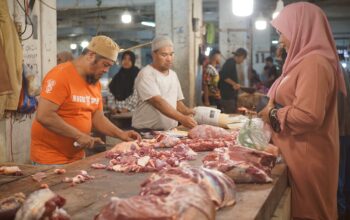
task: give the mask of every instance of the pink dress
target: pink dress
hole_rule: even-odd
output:
[[[274,133],[272,139],[275,145],[279,146],[288,167],[292,190],[292,214],[293,218],[299,218],[323,220],[333,220],[337,219],[337,205],[336,198],[338,174],[339,154],[339,149],[337,113],[337,81],[331,64],[326,58],[320,55],[308,55],[287,74],[276,89],[275,97],[274,101],[286,107],[279,109],[277,115],[283,129],[281,133]]]

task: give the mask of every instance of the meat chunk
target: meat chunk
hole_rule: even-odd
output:
[[[66,170],[62,168],[63,169],[55,169],[54,172],[56,174],[62,174],[66,173]]]
[[[62,208],[65,203],[65,199],[62,197],[56,194],[49,189],[42,189],[37,191],[36,191],[29,195],[28,199],[24,202],[23,206],[17,212],[15,220],[36,220],[45,219],[52,220],[56,219],[65,220],[69,220],[70,216]]]
[[[43,179],[47,177],[46,173],[42,172],[38,172],[38,173],[33,174],[35,175],[31,175],[32,179],[37,182],[41,182],[42,180]]]
[[[199,138],[203,139],[216,138],[223,138],[231,135],[230,132],[222,128],[214,126],[208,125],[197,125],[189,131],[188,136],[193,139],[197,139]]]
[[[141,220],[151,219],[156,220],[189,220],[193,219],[210,220],[215,219],[215,210],[213,204],[208,197],[205,191],[197,185],[193,185],[189,186],[180,186],[174,189],[167,197],[163,198],[154,195],[140,196],[136,196],[126,199],[122,199],[114,197],[108,205],[104,207],[101,211],[95,218],[95,220],[106,220],[115,219],[132,220],[136,219]]]
[[[0,200],[0,219],[3,220],[12,220],[15,218],[16,214],[16,213],[20,208],[24,202],[25,200],[25,195],[22,193],[17,193],[9,197]]]
[[[103,164],[97,163],[93,163],[95,164],[91,164],[91,167],[95,169],[106,169],[107,167],[108,166]]]
[[[228,177],[219,171],[202,168],[178,167],[180,168],[173,168],[166,170],[162,170],[161,172],[152,174],[142,185],[140,195],[147,195],[168,196],[174,190],[179,186],[186,186],[197,185],[201,187],[204,191],[208,193],[208,196],[218,209],[227,206],[233,205],[235,202],[235,185],[233,181]]]
[[[0,169],[0,174],[8,175],[12,175],[17,176],[23,175],[22,171],[21,170],[18,166],[1,166]]]
[[[272,178],[270,176],[272,168],[275,166],[276,158],[274,155],[252,149],[239,146],[232,146],[234,147],[216,149],[214,152],[210,153],[203,158],[203,163],[205,167],[218,170],[226,174],[232,178],[235,182],[240,183],[261,183],[272,182]]]

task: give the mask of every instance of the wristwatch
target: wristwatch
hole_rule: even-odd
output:
[[[272,108],[269,112],[269,118],[271,126],[274,131],[278,133],[281,131],[279,119],[278,121],[277,110],[277,108]]]

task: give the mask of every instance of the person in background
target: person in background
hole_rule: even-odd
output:
[[[67,51],[63,51],[57,54],[57,65],[68,61],[72,61],[74,58],[73,59],[73,54],[71,52]]]
[[[209,105],[216,106],[219,110],[221,107],[220,102],[221,98],[220,91],[218,87],[219,80],[220,78],[219,73],[217,69],[220,64],[221,58],[221,53],[218,49],[214,49],[210,52],[209,56],[209,60],[208,64],[203,67],[203,104],[206,106],[211,106]]]
[[[263,73],[265,77],[263,78],[267,79],[263,82],[265,86],[265,87],[270,88],[274,82],[279,76],[277,72],[276,66],[273,63],[273,58],[271,57],[267,57],[265,60],[265,64]]]
[[[139,97],[139,101],[133,114],[132,121],[132,127],[139,130],[168,130],[176,127],[179,121],[184,126],[188,128],[193,128],[197,124],[193,117],[194,113],[193,109],[186,107],[182,100],[184,99],[180,84],[177,75],[171,68],[173,61],[174,54],[173,43],[168,37],[160,36],[152,40],[152,55],[153,63],[142,68],[135,81],[135,88]]]
[[[95,142],[104,144],[99,138],[89,136],[93,127],[98,131],[106,135],[128,141],[141,138],[139,134],[133,131],[124,131],[118,128],[105,117],[103,111],[100,78],[116,60],[119,49],[119,47],[113,40],[108,37],[100,35],[93,37],[88,46],[79,57],[70,62],[68,62],[58,65],[51,70],[47,74],[44,79],[35,120],[33,121],[31,133],[31,160],[36,164],[49,164],[56,165],[70,163],[81,159],[85,157],[84,148],[92,148]]]
[[[337,104],[337,97],[339,89],[346,96],[346,90],[343,75],[340,68],[336,47],[326,15],[318,6],[305,2],[288,4],[270,24],[279,32],[280,36],[279,40],[281,44],[287,51],[287,57],[284,64],[282,74],[271,87],[268,94],[270,100],[266,107],[258,114],[265,122],[270,124],[273,130],[272,135],[272,142],[280,148],[283,157],[287,165],[292,193],[291,199],[292,219],[337,220],[337,193],[339,158],[339,138]]]
[[[241,64],[246,59],[247,55],[247,51],[242,48],[238,48],[235,52],[233,52],[234,56],[226,60],[220,72],[220,80],[219,85],[221,96],[221,107],[224,113],[235,113],[236,111],[238,92],[240,89],[240,85],[238,82],[238,76],[237,71],[236,64]]]
[[[337,196],[338,204],[338,220],[346,220],[350,219],[350,164],[350,78],[349,73],[344,69],[342,69],[347,91],[347,96],[340,92],[339,91],[338,98],[338,110],[339,132],[340,137],[339,172],[339,176]]]
[[[118,112],[127,112],[132,111],[135,109],[138,99],[137,94],[134,90],[134,82],[140,70],[137,66],[135,66],[136,57],[134,53],[130,51],[126,51],[122,54],[121,61],[121,67],[117,74],[113,78],[109,85],[109,90],[113,95],[116,101],[116,108]]]

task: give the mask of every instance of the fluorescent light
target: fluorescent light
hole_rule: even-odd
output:
[[[257,30],[265,30],[267,26],[267,24],[266,20],[256,20],[255,22],[255,26]]]
[[[155,22],[146,21],[142,21],[141,24],[145,26],[155,27],[156,26]]]
[[[211,47],[207,47],[205,51],[205,55],[208,56],[209,56],[210,53],[212,49]]]
[[[77,48],[77,44],[73,43],[71,45],[70,43],[70,48],[71,50],[75,50]]]
[[[346,68],[347,67],[347,63],[343,62],[341,63],[343,68]]]
[[[132,19],[132,17],[129,11],[125,11],[121,16],[121,19],[122,23],[129,24],[127,23],[131,23]]]
[[[277,17],[284,7],[284,4],[282,0],[278,0],[277,2],[275,11],[273,13],[272,18],[275,19]]]
[[[242,17],[249,16],[252,14],[254,5],[254,0],[232,0],[232,11],[234,15]]]
[[[278,40],[272,40],[272,44],[276,45],[280,42]]]
[[[80,45],[83,49],[87,47],[89,44],[89,42],[85,40],[83,41],[82,41]]]

